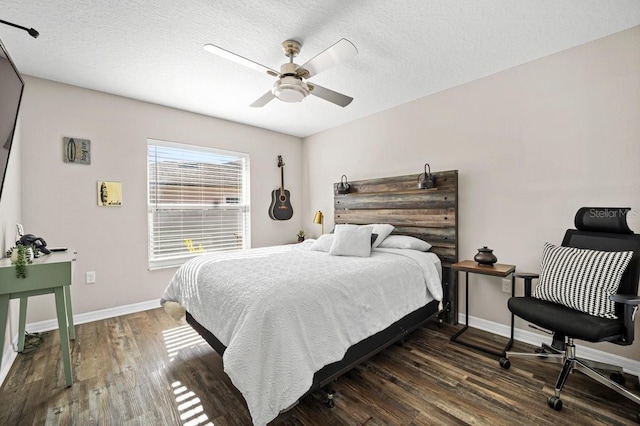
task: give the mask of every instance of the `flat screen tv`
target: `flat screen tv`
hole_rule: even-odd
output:
[[[24,83],[1,40],[0,41],[0,178],[0,199],[1,199],[4,186],[4,182],[14,133],[19,109],[23,91]]]

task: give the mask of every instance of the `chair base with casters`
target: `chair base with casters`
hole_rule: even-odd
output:
[[[625,379],[622,374],[623,370],[620,366],[575,357],[576,349],[572,338],[568,338],[565,346],[565,350],[559,350],[552,346],[544,344],[534,353],[525,353],[506,351],[505,356],[500,359],[500,366],[506,369],[510,369],[511,363],[510,358],[533,358],[542,361],[562,365],[562,368],[555,384],[555,394],[547,398],[548,406],[558,411],[562,410],[562,401],[560,398],[561,391],[568,377],[574,370],[580,372],[624,396],[640,405],[640,396],[633,393],[624,387]],[[609,378],[596,370],[602,370],[611,372]],[[640,423],[640,412],[636,417]]]
[[[629,345],[633,343],[635,314],[640,302],[638,294],[638,284],[640,277],[640,235],[631,232],[626,224],[626,216],[623,224],[619,217],[607,223],[600,221],[592,222],[587,218],[588,213],[600,218],[611,219],[608,214],[597,215],[598,211],[607,209],[581,208],[576,215],[576,230],[567,230],[561,248],[584,249],[602,252],[634,252],[620,280],[617,293],[600,300],[609,300],[615,302],[615,318],[585,312],[541,298],[532,297],[532,280],[539,278],[538,274],[514,274],[515,277],[524,279],[525,297],[513,297],[509,299],[508,308],[515,315],[553,335],[553,343],[549,345],[544,344],[534,353],[522,353],[507,351],[500,361],[500,366],[509,370],[512,358],[527,358],[562,365],[556,381],[554,395],[548,397],[548,406],[558,411],[562,409],[561,392],[571,372],[578,371],[613,390],[636,404],[640,404],[640,396],[632,392],[624,386],[624,379],[622,367],[577,357],[574,340],[581,340],[591,342],[608,342],[620,345]],[[574,271],[569,267],[564,266],[552,274],[546,269],[548,283],[550,277],[561,277],[565,271]],[[572,287],[583,283],[572,281]],[[629,209],[609,209],[618,212]],[[640,423],[640,414],[636,414],[636,420]],[[558,258],[554,258],[552,262],[558,262]],[[553,281],[553,285],[563,283]]]

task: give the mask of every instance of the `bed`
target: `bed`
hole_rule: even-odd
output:
[[[428,252],[379,244],[385,240],[373,237],[369,256],[333,255],[326,244],[327,236],[297,244],[201,256],[188,262],[178,270],[163,296],[163,301],[179,302],[186,311],[187,322],[223,357],[224,369],[247,402],[254,424],[265,424],[306,395],[328,384],[357,364],[405,336],[431,318],[451,310],[447,268],[457,256],[457,171],[435,174],[440,183],[435,190],[413,190],[416,176],[410,176],[351,182],[352,193],[335,196],[336,240],[344,241],[346,232],[368,232],[368,240],[377,228],[365,225],[385,223],[396,234],[428,241],[433,247]]]

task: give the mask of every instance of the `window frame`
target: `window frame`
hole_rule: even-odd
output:
[[[250,157],[248,153],[190,144],[174,142],[151,138],[147,138],[146,160],[147,174],[146,182],[147,190],[147,221],[148,269],[153,270],[178,267],[187,261],[203,253],[187,253],[158,259],[153,253],[154,222],[154,213],[159,210],[194,211],[210,210],[214,211],[221,210],[239,210],[243,216],[242,247],[237,249],[225,250],[220,250],[221,252],[230,251],[235,251],[251,247],[251,215],[250,192]],[[163,147],[180,150],[190,153],[208,154],[234,157],[244,160],[244,168],[242,176],[242,193],[237,202],[215,205],[199,203],[184,203],[180,204],[151,202],[151,171],[149,159],[151,147]],[[222,196],[225,201],[228,196]]]

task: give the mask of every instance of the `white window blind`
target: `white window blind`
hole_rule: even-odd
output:
[[[249,154],[179,144],[149,139],[148,144],[148,203],[149,225],[149,269],[180,265],[187,259],[202,253],[242,249],[250,247],[249,173]]]

